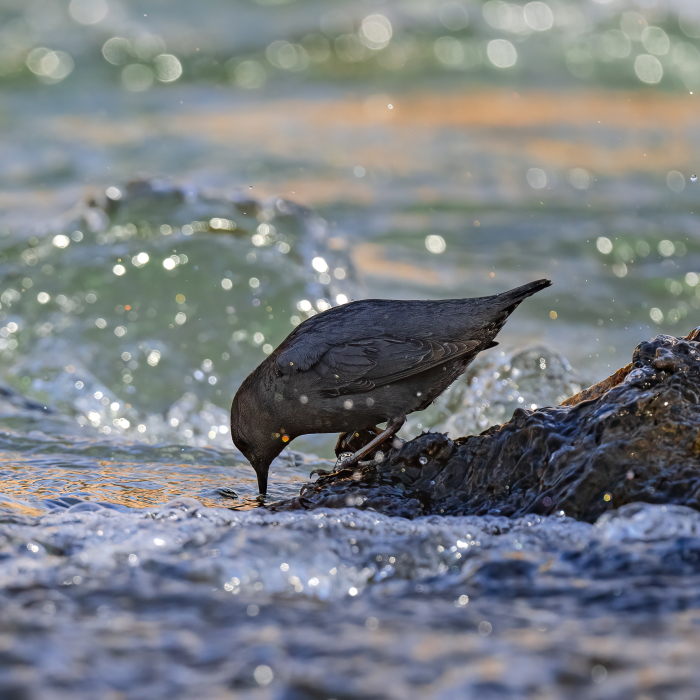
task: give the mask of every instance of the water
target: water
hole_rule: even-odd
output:
[[[3,657],[12,670],[1,677],[5,695],[27,689],[23,697],[204,697],[465,697],[633,697],[640,692],[652,697],[693,697],[685,692],[697,686],[699,515],[683,507],[630,506],[591,525],[561,518],[421,518],[412,522],[351,509],[307,514],[267,514],[206,508],[193,499],[182,499],[160,508],[138,511],[80,503],[42,516],[5,518],[1,580],[8,593],[3,598]]]
[[[352,510],[269,515],[257,508],[255,474],[229,442],[228,407],[239,382],[301,319],[347,300],[368,297],[431,298],[491,294],[546,275],[555,286],[521,305],[499,337],[500,346],[478,358],[465,377],[427,411],[411,416],[402,437],[437,428],[458,437],[507,420],[515,407],[551,405],[628,363],[634,344],[661,332],[682,336],[698,324],[700,267],[696,179],[700,19],[694,2],[487,3],[205,2],[34,1],[0,6],[0,72],[2,129],[0,188],[0,536],[2,695],[21,698],[274,697],[693,698],[698,684],[697,513],[686,509],[630,506],[592,526],[567,519],[431,518],[410,522]],[[313,468],[330,468],[334,435],[296,440],[271,467],[271,499],[296,495]]]

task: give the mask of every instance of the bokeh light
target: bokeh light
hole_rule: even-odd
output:
[[[92,25],[101,22],[107,15],[109,11],[109,7],[106,0],[71,0],[68,9],[70,16],[77,22],[84,25]]]
[[[508,68],[514,66],[517,61],[517,52],[515,47],[510,41],[503,39],[496,39],[489,42],[487,46],[487,54],[490,61],[498,68]]]

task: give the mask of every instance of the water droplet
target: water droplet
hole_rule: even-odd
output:
[[[696,174],[692,174],[690,178],[691,182],[695,183],[697,180],[697,176]]]
[[[428,461],[428,460],[425,456],[421,456],[419,459],[419,463],[422,465],[426,465]]]

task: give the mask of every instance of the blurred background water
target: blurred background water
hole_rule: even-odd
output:
[[[627,363],[635,344],[660,332],[683,335],[698,324],[700,261],[697,107],[700,88],[700,6],[693,0],[404,1],[234,0],[2,0],[0,8],[0,463],[4,513],[49,535],[62,511],[91,501],[105,506],[73,531],[77,543],[107,509],[151,532],[142,512],[186,496],[213,507],[251,508],[256,490],[252,471],[230,443],[227,409],[239,383],[300,321],[331,306],[367,297],[434,298],[492,294],[546,275],[555,286],[520,306],[500,336],[501,347],[482,356],[440,403],[409,421],[406,438],[430,427],[467,435],[509,418],[515,406],[551,405]],[[324,465],[334,439],[300,439],[273,465],[272,497],[296,494],[313,466]],[[67,580],[72,545],[49,553],[51,567],[25,561],[24,534],[6,531],[6,586],[28,568]],[[263,552],[309,516],[296,522],[248,522]],[[147,582],[123,583],[133,593],[165,584],[159,568]],[[601,697],[605,685],[585,671],[587,697]],[[121,540],[107,517],[106,552]],[[440,615],[436,599],[428,599],[421,615]],[[448,575],[436,565],[411,577]],[[65,696],[88,691],[76,679]],[[633,692],[621,680],[612,698]],[[177,562],[186,579],[199,569]],[[377,531],[393,533],[398,523],[381,523]],[[118,691],[135,698],[134,684]],[[205,580],[220,589],[226,578]],[[94,590],[107,590],[99,574]],[[251,688],[271,690],[254,679]]]

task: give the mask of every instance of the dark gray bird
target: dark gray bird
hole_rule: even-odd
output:
[[[343,464],[350,464],[360,459],[398,431],[405,421],[406,415],[426,408],[462,374],[480,351],[497,345],[494,339],[510,315],[524,299],[551,285],[549,280],[544,279],[489,297],[427,301],[369,300],[348,303],[313,316],[301,324],[245,379],[234,398],[231,413],[232,440],[256,471],[260,493],[266,495],[269,465],[291,440],[303,434],[344,432],[372,427],[386,421],[387,428],[369,444]]]

